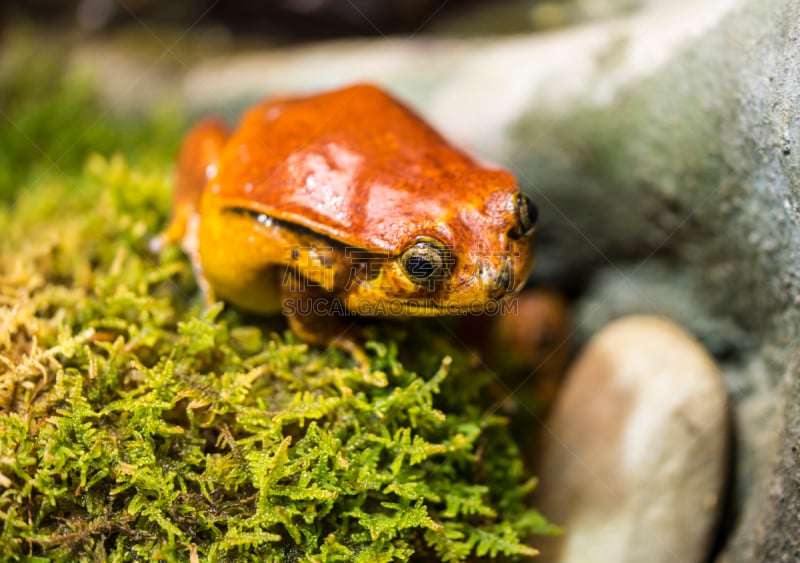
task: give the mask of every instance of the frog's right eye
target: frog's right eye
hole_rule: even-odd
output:
[[[447,275],[449,267],[448,254],[444,246],[438,241],[430,239],[426,239],[418,241],[404,250],[400,257],[401,264],[410,280],[416,284],[422,285],[442,279]]]
[[[535,231],[538,218],[538,209],[529,196],[521,192],[517,194],[515,204],[517,216],[517,223],[511,231],[511,235],[515,238],[519,238],[530,237]]]

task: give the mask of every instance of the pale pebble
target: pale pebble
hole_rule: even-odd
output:
[[[548,419],[544,422],[537,472],[540,477],[536,506],[551,520],[565,529],[563,537],[543,543],[540,562],[577,563],[609,562],[622,563],[698,563],[707,560],[713,539],[725,482],[729,430],[726,393],[720,371],[705,350],[679,326],[659,317],[633,316],[609,324],[592,339],[571,368]]]

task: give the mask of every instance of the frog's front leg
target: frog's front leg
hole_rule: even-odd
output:
[[[195,276],[207,306],[211,305],[215,300],[213,289],[203,274],[198,246],[198,232],[200,216],[198,211],[202,195],[207,185],[213,180],[217,173],[218,162],[229,133],[225,125],[219,119],[209,118],[200,122],[190,130],[181,146],[174,185],[172,216],[167,228],[150,242],[151,251],[158,253],[166,245],[179,243],[190,258]]]
[[[342,304],[334,294],[294,272],[288,272],[281,284],[282,306],[283,312],[287,319],[291,330],[300,338],[311,343],[321,345],[329,345],[349,353],[362,369],[370,370],[369,358],[358,341],[360,330],[353,317],[347,316]]]
[[[163,245],[180,243],[187,235],[192,237],[191,224],[198,211],[201,197],[205,188],[216,176],[220,156],[229,135],[227,128],[220,119],[208,118],[195,125],[185,137],[180,150],[174,185],[172,216],[169,225],[153,242],[154,250],[159,250]]]

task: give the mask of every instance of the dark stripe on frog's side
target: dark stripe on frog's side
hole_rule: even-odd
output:
[[[249,219],[265,226],[277,227],[295,235],[300,246],[310,247],[330,247],[334,252],[334,262],[342,260],[338,267],[332,262],[324,261],[323,266],[335,268],[338,273],[345,276],[345,280],[337,280],[340,284],[345,282],[348,275],[349,268],[357,267],[360,277],[371,276],[375,273],[366,267],[367,262],[379,258],[385,260],[388,255],[355,247],[350,247],[339,241],[330,237],[316,232],[309,228],[289,222],[277,219],[260,211],[238,206],[231,206],[222,209],[222,212]],[[292,257],[295,261],[298,257],[297,250],[292,249]],[[325,255],[321,255],[321,259],[326,260]],[[270,225],[266,224],[268,219]],[[351,252],[346,251],[350,248]]]
[[[321,249],[325,247],[332,249],[332,254],[323,253],[319,256],[323,261],[323,267],[332,268],[338,278],[334,284],[340,288],[353,276],[358,276],[362,279],[378,274],[375,270],[368,267],[368,261],[377,259],[386,260],[388,255],[354,247],[349,247],[342,242],[330,237],[316,232],[306,227],[278,219],[260,211],[239,206],[231,206],[222,208],[222,213],[233,215],[247,219],[266,227],[276,227],[294,235],[296,242],[293,246],[291,256],[293,260],[299,259],[299,250],[295,246]],[[347,252],[348,247],[351,251]]]
[[[239,206],[223,207],[222,212],[246,218],[265,226],[278,227],[296,235],[302,246],[313,247],[315,243],[320,243],[333,249],[336,255],[347,263],[341,266],[354,267],[358,269],[357,275],[363,279],[372,278],[379,272],[375,269],[369,269],[368,264],[371,260],[378,259],[383,260],[397,258],[380,250],[375,251],[346,245],[345,243],[301,225],[278,219],[261,211]],[[433,298],[445,291],[446,285],[441,285],[434,291],[426,290],[427,286],[423,284],[413,292],[426,298]],[[449,255],[448,268],[451,272],[455,268],[456,260],[454,256]],[[334,263],[326,263],[326,267],[334,267]],[[345,272],[345,268],[338,268],[341,273]],[[295,250],[291,257],[296,260]],[[347,249],[351,250],[348,254]]]
[[[275,218],[262,212],[243,207],[224,207],[221,212],[249,218],[258,223],[264,223],[260,219],[264,217],[269,219],[271,225],[276,226],[291,232],[301,237],[306,237],[324,242],[331,247],[343,251],[347,246],[343,243],[326,235],[316,232],[307,227]],[[370,252],[371,254],[380,255],[385,255],[384,253]]]

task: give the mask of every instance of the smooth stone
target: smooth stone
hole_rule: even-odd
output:
[[[631,316],[609,324],[590,340],[568,373],[548,419],[543,424],[537,473],[541,478],[535,503],[550,520],[566,530],[561,538],[537,544],[543,553],[540,562],[577,563],[607,562],[624,563],[699,563],[707,560],[713,541],[725,482],[729,425],[726,392],[720,372],[708,353],[679,326],[661,317]]]

